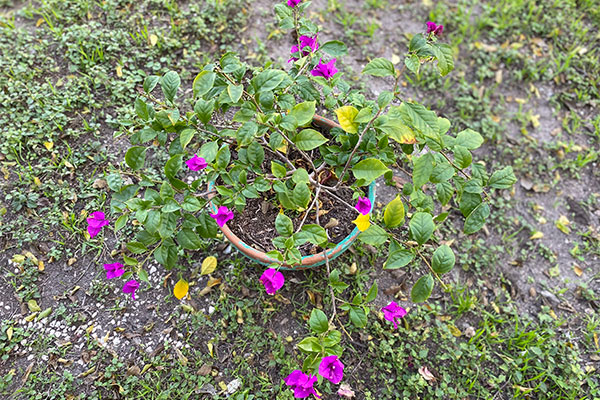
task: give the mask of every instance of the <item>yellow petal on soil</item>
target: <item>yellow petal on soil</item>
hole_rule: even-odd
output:
[[[157,35],[153,34],[152,34],[150,35],[149,36],[149,41],[151,46],[155,46],[157,43],[158,39]]]
[[[573,267],[573,269],[576,275],[578,276],[582,276],[583,272],[583,270],[576,264],[574,264]]]
[[[204,259],[202,263],[201,270],[201,275],[207,275],[215,271],[215,270],[217,266],[217,259],[213,256],[209,256]]]
[[[45,141],[47,142],[43,142],[44,147],[45,146],[47,150],[51,150],[53,147],[53,142],[49,141]]]
[[[556,226],[559,230],[568,235],[570,232],[570,222],[566,216],[562,215],[555,223]]]
[[[355,107],[351,106],[344,106],[336,110],[335,110],[339,123],[344,131],[350,133],[358,133],[358,123],[354,122],[354,119],[358,113],[358,111]]]
[[[119,78],[123,76],[122,69],[123,68],[119,65],[117,65],[116,68],[116,73]]]
[[[45,265],[43,261],[41,260],[39,260],[38,263],[38,269],[41,273],[42,272],[45,270]]]
[[[176,284],[173,291],[175,297],[179,299],[180,300],[184,297],[185,297],[188,292],[189,288],[189,286],[188,282],[183,279],[180,279]]]
[[[215,278],[211,277],[208,281],[206,285],[206,287],[210,288],[211,287],[215,286],[221,283],[222,282],[221,278]]]
[[[544,236],[543,232],[537,231],[530,236],[530,240],[539,239],[543,238]]]
[[[38,27],[46,21],[42,18],[39,18],[36,22],[36,27]]]
[[[366,230],[370,227],[370,216],[369,214],[365,215],[360,214],[355,220],[351,221],[356,224],[357,228],[362,232]]]

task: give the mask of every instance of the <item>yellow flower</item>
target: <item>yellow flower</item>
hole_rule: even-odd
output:
[[[365,215],[360,214],[355,220],[351,221],[356,224],[357,228],[362,232],[366,230],[370,227],[370,216],[369,214]]]

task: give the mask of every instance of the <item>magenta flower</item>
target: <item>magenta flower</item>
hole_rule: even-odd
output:
[[[313,376],[304,374],[301,370],[295,370],[287,376],[284,380],[285,384],[290,387],[290,389],[294,391],[294,398],[304,398],[308,397],[312,394],[319,398],[313,386],[317,379],[316,375]]]
[[[312,37],[301,35],[299,38],[300,46],[300,50],[297,45],[293,45],[290,51],[292,55],[288,62],[295,61],[299,59],[293,55],[297,54],[301,49],[301,56],[303,57],[309,55],[310,51],[304,50],[306,47],[310,47],[310,48],[313,53],[319,48],[318,40],[317,42],[317,37]]]
[[[396,319],[400,319],[406,315],[407,311],[396,303],[392,301],[388,306],[381,308],[384,314],[384,318],[389,321],[392,321],[394,325],[394,329],[397,329],[397,323]]]
[[[128,280],[130,281],[126,282],[123,288],[123,293],[131,293],[132,295],[132,299],[135,300],[135,292],[139,287],[140,285],[137,281],[133,280]]]
[[[91,239],[95,236],[100,232],[103,227],[110,224],[110,221],[106,220],[103,212],[98,211],[91,214],[91,216],[87,220],[88,225],[87,230]]]
[[[358,201],[355,207],[362,215],[367,215],[370,213],[372,206],[371,202],[368,197],[359,197]]]
[[[186,164],[190,170],[194,171],[198,171],[203,169],[207,167],[207,164],[204,158],[200,157],[198,157],[195,153],[194,156],[190,159],[186,161]]]
[[[293,8],[299,4],[302,0],[288,0],[287,3],[288,6],[292,8]]]
[[[275,269],[269,268],[264,271],[260,278],[260,282],[261,281],[265,287],[267,294],[272,295],[283,286],[285,280],[283,274]]]
[[[313,70],[310,71],[313,76],[322,76],[328,79],[334,76],[338,71],[335,65],[336,59],[334,58],[329,63],[323,64],[320,58],[319,63]]]
[[[106,275],[107,279],[111,279],[117,277],[119,277],[124,274],[124,266],[120,263],[116,262],[118,263],[108,264],[104,264],[104,268],[106,271]]]
[[[339,383],[343,378],[343,372],[344,366],[339,359],[337,355],[333,355],[322,358],[321,362],[319,366],[319,374],[330,381],[335,384]]]
[[[231,211],[225,206],[220,206],[216,214],[208,214],[213,218],[214,218],[219,226],[222,227],[224,226],[226,222],[234,218],[234,213]]]
[[[433,22],[430,21],[426,23],[427,25],[427,34],[433,33],[433,34],[438,36],[442,34],[443,30],[443,25],[438,25]]]

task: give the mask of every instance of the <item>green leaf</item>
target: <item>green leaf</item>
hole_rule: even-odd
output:
[[[272,90],[276,88],[284,79],[287,74],[285,72],[278,70],[268,69],[263,71],[251,81],[256,93],[260,93]]]
[[[295,105],[290,112],[289,115],[295,118],[298,126],[302,126],[307,124],[311,122],[315,113],[316,107],[316,101],[307,101]]]
[[[484,140],[481,135],[477,132],[470,129],[466,129],[458,133],[458,134],[455,140],[455,146],[462,146],[470,150],[476,149],[481,146]]]
[[[381,129],[384,133],[388,134],[390,138],[401,144],[412,144],[416,142],[415,134],[411,128],[406,125],[399,119],[389,119],[382,125],[377,128]]]
[[[426,153],[414,161],[413,178],[413,183],[415,188],[419,188],[429,181],[432,172],[434,168],[434,159],[431,153]]]
[[[229,84],[227,90],[230,98],[233,103],[237,103],[240,99],[243,93],[243,85],[239,85]]]
[[[380,160],[372,158],[368,158],[357,163],[352,169],[352,171],[356,179],[358,180],[362,179],[364,181],[362,187],[368,185],[373,181],[390,170]]]
[[[399,226],[403,224],[405,216],[405,210],[404,206],[400,197],[396,197],[396,198],[389,202],[384,212],[384,222],[387,228],[394,228]]]
[[[432,268],[436,273],[440,274],[444,274],[450,271],[454,267],[455,263],[455,256],[451,248],[446,245],[442,245],[435,250],[433,254],[432,261]]]
[[[434,284],[434,279],[431,273],[423,276],[416,282],[411,291],[411,298],[413,302],[418,303],[423,302],[429,298],[433,290]]]
[[[211,163],[215,160],[217,153],[218,149],[218,145],[215,141],[210,141],[203,144],[198,152],[199,157],[200,157],[204,158],[207,163]]]
[[[318,339],[314,337],[309,337],[304,339],[300,342],[297,345],[298,348],[305,352],[312,353],[319,353],[323,351],[323,349]]]
[[[149,116],[148,106],[144,100],[138,97],[135,101],[134,105],[135,105],[136,114],[142,119],[148,122]]]
[[[476,193],[463,192],[459,206],[460,211],[465,217],[469,216],[474,209],[481,204],[482,200],[481,195]]]
[[[138,146],[134,146],[127,151],[125,156],[125,160],[128,166],[134,170],[138,170],[144,167],[146,152],[146,147]]]
[[[305,209],[307,208],[311,198],[311,192],[306,183],[301,182],[296,184],[293,190],[293,201],[301,208]]]
[[[238,129],[236,133],[236,137],[238,144],[243,147],[249,145],[254,139],[255,134],[258,132],[258,125],[254,122],[250,121],[245,123]]]
[[[459,145],[454,147],[454,160],[457,165],[461,168],[467,168],[471,164],[472,160],[472,155],[470,151],[464,146]]]
[[[333,41],[329,41],[320,46],[319,50],[324,52],[334,57],[339,57],[347,54],[347,47],[344,43],[340,41],[335,40]]]
[[[384,58],[375,58],[366,65],[361,74],[365,74],[382,77],[389,76],[395,76],[395,70],[394,66],[391,61]]]
[[[164,169],[165,175],[169,178],[174,178],[178,171],[181,169],[182,165],[182,159],[183,155],[181,154],[177,154],[170,158],[165,165]]]
[[[351,106],[344,106],[335,110],[336,115],[338,119],[340,125],[345,132],[352,133],[358,133],[358,122],[354,121],[359,112],[355,107]]]
[[[428,241],[431,236],[434,232],[435,226],[432,215],[428,213],[422,212],[418,212],[412,215],[409,225],[409,229],[412,237],[416,241],[421,245]]]
[[[438,69],[443,77],[454,69],[454,62],[453,57],[452,50],[450,46],[444,43],[436,43],[431,46],[431,48],[438,61]]]
[[[143,243],[137,242],[130,242],[126,244],[127,249],[130,251],[134,254],[140,254],[145,252],[149,250],[147,248]]]
[[[376,281],[374,281],[365,299],[365,302],[370,302],[376,299],[378,292],[378,286]]]
[[[436,185],[436,194],[441,204],[445,206],[450,200],[451,199],[454,192],[454,188],[450,182],[443,182]]]
[[[231,153],[228,144],[223,144],[222,148],[217,152],[216,160],[217,168],[224,170],[226,169],[230,161],[231,157]]]
[[[275,222],[275,226],[278,233],[282,236],[291,236],[293,233],[293,224],[291,219],[284,214],[283,213],[279,213],[276,218]]]
[[[326,347],[332,347],[340,343],[341,339],[341,334],[338,330],[333,330],[327,334],[327,335],[328,336],[323,339],[323,345]]]
[[[177,252],[177,247],[171,239],[167,239],[158,247],[157,247],[153,254],[156,261],[163,265],[167,268],[171,268],[175,266],[178,257]]]
[[[512,186],[517,180],[514,174],[511,166],[507,166],[501,170],[494,172],[490,178],[488,182],[488,186],[499,189],[507,189],[512,187]]]
[[[412,123],[413,127],[424,134],[439,134],[438,118],[435,112],[429,110],[420,104],[408,102],[403,102],[400,107],[401,113]]]
[[[313,332],[317,334],[321,334],[327,332],[329,329],[329,323],[327,318],[324,312],[318,309],[314,308],[311,313],[309,320],[309,325]]]
[[[454,176],[455,170],[453,166],[445,161],[437,163],[432,172],[429,180],[433,183],[439,183],[447,181]]]
[[[355,117],[354,122],[362,123],[366,123],[370,121],[372,117],[372,108],[370,107],[366,107],[361,109]]]
[[[202,247],[202,243],[197,234],[193,230],[188,228],[184,228],[177,233],[177,240],[180,246],[186,249],[192,250],[196,250]]]
[[[420,63],[418,56],[414,55],[406,56],[404,62],[406,67],[415,74],[418,74]]]
[[[383,269],[397,269],[403,267],[407,265],[414,259],[415,255],[408,250],[404,249],[400,249],[394,251],[390,253],[385,263],[384,264]]]
[[[160,79],[160,77],[152,75],[146,77],[143,84],[143,88],[146,93],[150,93],[156,86]]]
[[[183,150],[184,150],[193,138],[195,134],[195,130],[193,129],[186,129],[181,132],[180,137],[180,144]]]
[[[476,232],[482,228],[486,221],[486,219],[490,213],[490,209],[487,203],[481,203],[472,211],[466,219],[463,230],[465,234],[471,234]]]
[[[194,110],[195,113],[202,123],[207,124],[210,120],[212,116],[214,109],[214,103],[215,105],[214,98],[208,101],[200,99],[195,103]]]
[[[322,134],[317,131],[313,129],[304,129],[293,138],[293,142],[296,144],[299,149],[305,151],[309,151],[320,146],[328,141]]]
[[[321,245],[327,242],[328,239],[327,234],[324,228],[318,225],[314,224],[308,224],[303,226],[301,231],[294,235],[297,243],[299,245],[309,242],[316,245]]]
[[[193,94],[194,98],[202,96],[212,89],[216,76],[215,72],[209,71],[201,71],[196,77],[193,82]]]
[[[356,327],[361,328],[365,327],[367,323],[367,317],[365,312],[363,308],[359,307],[351,307],[349,311],[349,317],[351,321]]]
[[[161,82],[161,87],[164,95],[166,99],[172,102],[180,85],[181,81],[179,75],[174,71],[169,71],[162,77]]]
[[[383,90],[380,94],[379,94],[377,102],[378,106],[380,109],[384,109],[393,99],[394,98],[394,94],[392,92]]]
[[[247,149],[246,155],[248,160],[251,164],[257,168],[261,166],[265,156],[264,150],[262,146],[256,141],[252,141],[249,145]]]
[[[295,183],[304,183],[308,184],[309,182],[309,176],[307,171],[303,168],[298,168],[292,175],[292,181]]]
[[[375,224],[371,224],[368,229],[360,233],[358,239],[364,243],[369,244],[374,246],[378,246],[386,242],[389,236],[387,232],[382,228]]]
[[[123,228],[127,222],[129,217],[129,214],[123,214],[116,220],[115,225],[115,232],[116,232]]]
[[[286,167],[275,161],[271,161],[271,171],[274,176],[278,178],[282,178],[286,176],[287,172],[287,171]]]
[[[420,33],[414,35],[409,43],[409,51],[412,52],[417,52],[423,48],[427,46],[427,42],[425,38],[422,33],[421,35]]]

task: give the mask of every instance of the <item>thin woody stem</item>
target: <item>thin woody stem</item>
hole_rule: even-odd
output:
[[[307,210],[306,210],[305,214],[296,231],[297,234],[300,231],[304,224],[310,212],[315,205],[316,202],[317,204],[317,216],[318,214],[318,199],[321,188],[322,187],[318,186],[317,187],[314,198],[311,204]],[[317,219],[318,221],[318,216]]]
[[[336,307],[336,300],[334,291],[332,286],[329,284],[330,293],[332,304],[333,311],[328,323],[332,324],[333,320],[335,317],[337,312]],[[329,258],[327,253],[327,249],[324,249],[323,253],[324,255],[327,272],[328,280],[330,277],[331,271],[329,262]],[[316,221],[318,225],[320,225],[319,214],[319,204],[317,201],[316,208]],[[322,188],[319,186],[317,190],[318,191]]]

